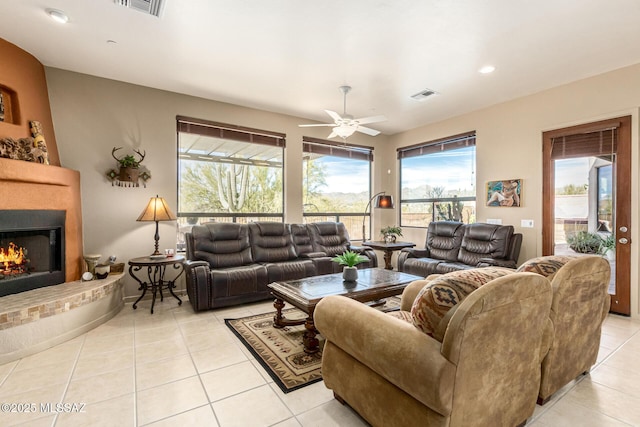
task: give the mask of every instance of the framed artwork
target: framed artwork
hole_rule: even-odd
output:
[[[521,207],[522,189],[522,179],[511,179],[509,180],[491,181],[487,182],[487,199],[486,206],[505,207]]]

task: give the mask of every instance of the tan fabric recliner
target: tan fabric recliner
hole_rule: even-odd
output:
[[[491,281],[472,293],[460,303],[452,317],[441,343],[417,329],[412,324],[385,314],[345,297],[331,296],[323,299],[315,309],[316,326],[326,340],[322,360],[322,369],[325,385],[334,391],[337,399],[345,401],[374,426],[467,426],[474,425],[511,426],[524,423],[533,413],[540,382],[540,350],[545,323],[548,319],[552,296],[550,283],[545,277],[531,273],[515,273]]]
[[[550,278],[553,291],[553,299],[550,316],[554,331],[551,347],[542,362],[541,371],[542,375],[538,401],[541,405],[547,402],[555,392],[582,374],[588,372],[596,362],[599,349],[602,324],[608,313],[610,306],[610,297],[608,293],[610,278],[610,266],[607,260],[599,256],[585,256],[568,259],[550,256],[531,260],[521,266],[520,270],[534,271],[533,267]],[[559,259],[566,263],[556,271],[549,267],[552,262]],[[547,268],[539,268],[546,263]]]

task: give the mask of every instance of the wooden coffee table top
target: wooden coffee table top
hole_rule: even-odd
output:
[[[400,294],[411,281],[424,279],[424,277],[378,268],[358,270],[358,280],[354,282],[344,282],[341,273],[309,277],[303,279],[272,283],[268,285],[275,297],[283,300],[309,313],[322,298],[332,295],[342,295],[363,302],[372,301]]]

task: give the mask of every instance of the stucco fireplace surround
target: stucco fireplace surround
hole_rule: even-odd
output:
[[[106,279],[83,282],[79,280],[83,270],[82,219],[80,192],[80,177],[78,172],[56,166],[0,158],[0,210],[49,210],[64,211],[64,283],[35,289],[0,297],[0,364],[21,358],[73,338],[107,321],[123,308],[122,274],[110,275]]]

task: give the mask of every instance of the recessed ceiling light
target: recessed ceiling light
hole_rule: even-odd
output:
[[[488,65],[484,66],[478,71],[482,74],[488,74],[493,72],[494,70],[495,72],[495,67],[491,65]]]
[[[63,11],[55,9],[46,9],[46,13],[54,20],[57,22],[62,23],[67,23],[69,19],[68,17]]]

